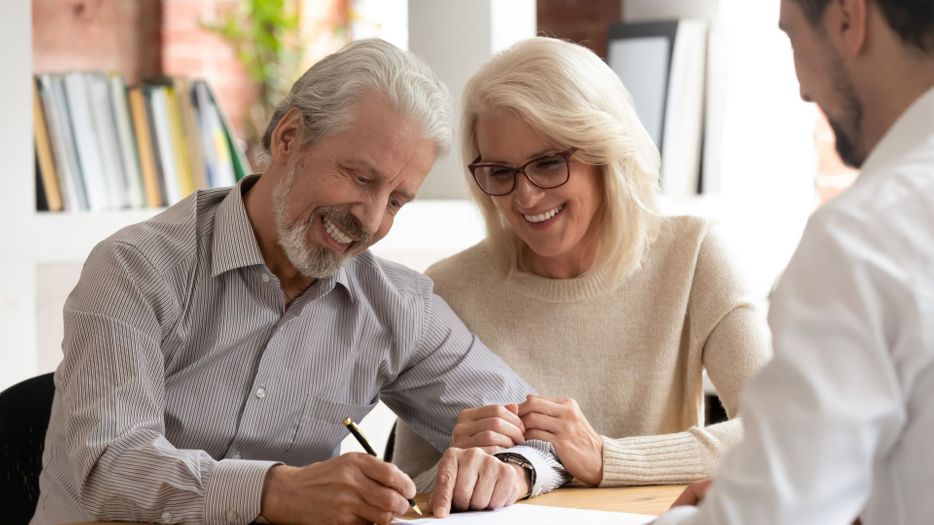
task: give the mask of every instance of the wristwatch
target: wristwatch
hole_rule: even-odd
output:
[[[518,454],[506,452],[508,453],[503,453],[495,454],[496,457],[505,463],[516,465],[523,469],[527,473],[528,491],[522,499],[527,499],[531,497],[536,478],[536,473],[533,465],[524,457]]]

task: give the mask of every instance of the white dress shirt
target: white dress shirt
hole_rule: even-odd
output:
[[[745,440],[725,458],[711,490],[700,507],[680,507],[659,519],[656,524],[834,525],[852,523],[859,515],[864,525],[934,524],[934,497],[930,494],[934,473],[934,197],[934,92],[931,88],[900,117],[871,154],[853,187],[815,213],[773,297],[769,320],[774,339],[775,357],[747,386],[742,407],[746,428]]]

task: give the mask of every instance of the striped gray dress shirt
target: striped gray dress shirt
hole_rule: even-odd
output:
[[[300,466],[335,456],[346,431],[341,422],[346,416],[360,421],[380,399],[439,449],[446,447],[459,410],[488,403],[521,402],[531,388],[468,331],[443,300],[434,294],[428,277],[365,253],[348,262],[335,276],[318,280],[286,309],[277,278],[265,265],[243,204],[242,194],[254,179],[247,179],[237,187],[197,192],[154,218],[122,230],[94,248],[64,309],[64,358],[55,375],[56,389],[40,480],[40,500],[32,523],[40,524],[97,519],[197,523],[247,523],[258,517],[265,472],[277,462]],[[537,447],[523,454],[537,467],[536,493],[556,488],[567,478],[547,444],[531,442]]]

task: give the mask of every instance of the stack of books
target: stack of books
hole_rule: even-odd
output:
[[[173,78],[128,87],[119,75],[96,72],[73,72],[62,74],[40,74],[34,80],[34,118],[37,182],[37,208],[41,211],[94,211],[167,206],[173,204],[197,189],[232,185],[246,174],[246,164],[242,152],[236,147],[232,131],[211,90],[204,81]]]

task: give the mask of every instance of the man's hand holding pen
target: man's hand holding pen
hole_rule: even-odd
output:
[[[389,524],[395,516],[405,514],[409,508],[408,499],[415,496],[416,488],[412,480],[395,466],[370,455],[361,453],[346,453],[340,456],[302,467],[276,465],[268,471],[263,491],[261,513],[264,518],[271,523],[306,523]]]
[[[410,507],[421,514],[413,499],[416,491],[414,482],[394,465],[381,461],[360,430],[349,418],[342,422],[368,454],[350,453],[303,467],[276,465],[267,472],[261,503],[261,515],[271,523],[308,523],[389,524],[395,516],[406,514]],[[532,480],[522,467],[506,462],[479,448],[461,449],[452,447],[446,451],[438,465],[435,489],[429,500],[434,517],[445,517],[453,510],[478,510],[493,509],[510,505],[529,492]]]

